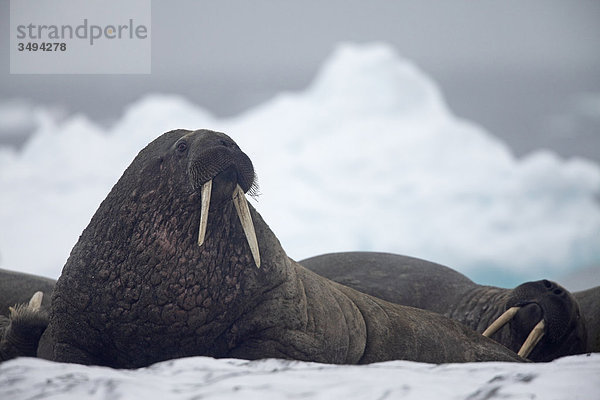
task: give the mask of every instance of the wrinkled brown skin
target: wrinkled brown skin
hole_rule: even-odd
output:
[[[505,289],[477,284],[461,274],[447,267],[420,259],[388,253],[362,252],[347,252],[321,255],[300,261],[303,266],[325,277],[363,292],[394,303],[411,306],[439,313],[462,323],[481,333],[507,309],[513,306],[523,306],[512,321],[491,337],[516,352],[517,352],[535,325],[544,317],[547,332],[529,356],[531,361],[548,361],[565,355],[578,354],[588,351],[596,351],[597,347],[590,347],[587,343],[587,329],[592,336],[598,336],[598,307],[592,307],[593,302],[597,305],[600,294],[598,290],[583,297],[578,294],[573,295],[556,283],[547,280],[525,283],[513,289]],[[589,301],[582,306],[590,320],[590,327],[586,328],[585,319],[580,316],[580,297]]]
[[[585,319],[586,326],[588,334],[587,341],[587,352],[600,352],[600,286],[597,287],[591,288],[586,290],[573,293],[579,304]]]
[[[237,183],[247,192],[254,182],[254,172],[248,159],[228,136],[215,132],[178,130],[165,133],[140,152],[102,203],[73,249],[54,290],[49,324],[40,342],[38,356],[51,360],[129,368],[145,366],[162,360],[190,356],[232,357],[250,359],[273,357],[330,363],[363,363],[399,359],[437,363],[472,361],[517,361],[522,360],[506,348],[443,316],[417,309],[395,305],[340,285],[307,270],[286,256],[278,240],[254,208],[250,207],[262,260],[261,269],[256,268],[231,198]],[[213,177],[213,187],[206,239],[201,248],[197,244],[200,210],[200,185]],[[188,146],[178,146],[183,139]]]
[[[24,349],[19,346],[9,349],[13,340],[5,340],[0,346],[4,348],[0,353],[5,354],[3,359],[12,358],[18,356],[28,356],[35,355],[35,351],[30,351],[30,348],[37,348],[37,343],[48,323],[48,319],[46,313],[50,305],[51,294],[56,282],[49,278],[13,271],[0,269],[0,306],[3,310],[0,314],[0,337],[16,335],[9,329],[8,307],[26,303],[31,295],[37,291],[42,291],[44,295],[41,311],[41,317],[34,313],[19,313],[24,327],[19,329],[17,336],[20,336],[19,343],[28,343]],[[579,305],[584,320],[587,333],[587,341],[586,352],[600,352],[600,287],[596,287],[572,293]],[[384,288],[365,287],[361,289],[386,296]],[[357,287],[357,280],[345,278],[348,286]],[[387,280],[387,275],[379,273],[382,278]],[[370,273],[368,280],[374,277]],[[461,275],[454,271],[453,275]]]

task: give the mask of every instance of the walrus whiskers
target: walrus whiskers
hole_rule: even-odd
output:
[[[202,185],[201,192],[201,215],[200,220],[198,242],[198,246],[202,246],[205,238],[208,218],[209,209],[210,205],[210,200],[212,188],[212,179]]]
[[[535,347],[544,335],[545,333],[545,323],[543,318],[532,330],[518,352],[518,355],[522,357],[527,358],[531,352]]]
[[[495,320],[482,334],[483,336],[490,337],[495,333],[513,318],[521,307],[511,307]]]
[[[248,243],[257,268],[260,268],[261,263],[258,245],[254,227],[243,189],[238,184],[233,194],[233,201],[239,217]]]
[[[27,309],[33,312],[36,312],[40,310],[43,298],[43,292],[37,290],[33,295],[27,304],[11,306],[8,307],[10,316],[15,317],[20,310]]]

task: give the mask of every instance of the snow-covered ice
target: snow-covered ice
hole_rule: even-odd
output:
[[[81,114],[58,120],[42,108],[33,113],[38,129],[20,153],[0,148],[0,266],[57,278],[73,245],[99,204],[138,151],[159,134],[175,128],[222,130],[232,136],[255,163],[262,193],[256,205],[292,258],[299,259],[327,252],[346,250],[373,250],[400,253],[443,263],[485,283],[513,285],[525,280],[548,278],[555,279],[572,270],[600,266],[600,166],[584,159],[563,159],[544,149],[517,159],[505,144],[476,124],[458,118],[450,112],[437,85],[419,68],[383,44],[362,45],[340,44],[305,91],[281,94],[263,104],[233,118],[221,119],[177,96],[151,95],[131,104],[111,127],[103,127]]]
[[[168,361],[137,370],[118,370],[102,367],[55,363],[38,359],[21,358],[0,364],[0,398],[14,400],[37,399],[51,400],[68,399],[132,399],[155,400],[214,399],[348,399],[375,399],[456,400],[460,399],[477,400],[491,399],[600,400],[600,354],[565,357],[549,363],[528,364],[508,363],[477,363],[437,365],[403,361],[396,361],[360,366],[339,366],[272,359],[252,361],[198,357]]]

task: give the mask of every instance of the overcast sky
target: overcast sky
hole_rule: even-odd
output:
[[[450,107],[457,115],[473,120],[508,142],[518,155],[536,148],[549,146],[565,156],[582,155],[600,162],[600,0],[523,0],[363,1],[282,1],[278,0],[226,1],[152,1],[152,75],[9,75],[9,0],[0,0],[0,44],[1,50],[0,101],[17,98],[64,108],[69,112],[83,112],[104,123],[119,117],[123,107],[149,92],[179,93],[221,117],[232,115],[268,99],[281,90],[300,90],[308,84],[323,61],[339,41],[384,41],[393,45],[399,53],[411,59],[439,83]]]

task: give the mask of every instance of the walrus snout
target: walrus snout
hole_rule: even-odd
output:
[[[565,295],[569,292],[553,289],[549,295],[521,307],[514,320],[514,335],[517,341],[524,343],[522,347],[528,347],[524,344],[529,340],[531,342],[529,358],[535,361],[548,361],[569,354],[577,354],[585,352],[586,330],[580,317],[577,305],[572,303],[567,299],[558,300],[557,296]],[[530,338],[535,336],[537,326],[539,338],[532,342]],[[532,321],[539,321],[537,325],[532,329]],[[530,330],[529,336],[525,337]]]
[[[191,184],[194,189],[199,190],[201,186],[229,169],[235,172],[236,178],[236,183],[241,187],[244,192],[250,191],[255,185],[255,176],[253,167],[251,162],[247,155],[240,151],[238,152],[232,151],[226,148],[214,148],[205,150],[189,161],[189,169]]]
[[[192,187],[200,192],[201,202],[201,209],[198,233],[198,246],[202,246],[205,241],[214,182],[224,189],[223,185],[228,185],[229,189],[225,190],[235,206],[239,218],[256,266],[260,268],[260,255],[254,227],[249,209],[244,194],[249,191],[255,195],[257,190],[256,178],[252,163],[248,157],[231,138],[220,132],[202,130],[193,132],[180,138],[174,146],[178,153],[189,156],[188,169]]]
[[[507,304],[507,311],[498,318],[483,334],[488,337],[492,335],[505,324],[512,321],[512,325],[516,342],[523,342],[518,354],[527,358],[531,353],[531,358],[537,361],[546,361],[560,356],[584,351],[584,343],[586,343],[586,330],[583,319],[581,317],[578,303],[568,291],[556,283],[548,280],[527,282],[515,288]],[[543,358],[537,358],[539,354],[546,354]],[[532,329],[532,321],[538,321]]]
[[[542,281],[527,282],[515,288],[514,293],[516,297],[513,301],[524,301],[518,299],[524,299],[528,302],[537,304],[543,311],[543,315],[547,325],[547,337],[555,342],[559,342],[571,330],[576,329],[580,329],[584,332],[583,326],[578,327],[578,323],[584,323],[580,316],[579,305],[573,295],[557,283],[547,280],[540,280]]]
[[[250,159],[229,136],[219,132],[201,130],[190,133],[178,140],[174,147],[181,153],[186,153],[189,159],[188,167],[191,184],[194,189],[200,190],[203,185],[228,169],[233,168],[237,175],[237,183],[245,193],[257,189],[256,177],[252,163]]]

